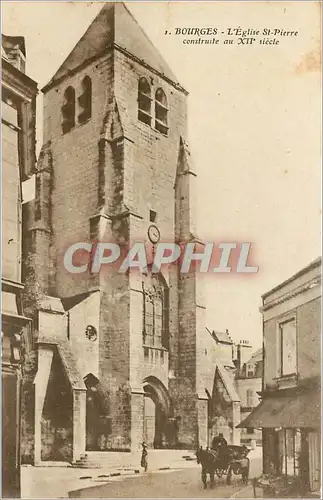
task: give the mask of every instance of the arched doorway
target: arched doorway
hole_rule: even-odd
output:
[[[144,393],[144,420],[143,439],[150,448],[163,448],[167,447],[166,436],[166,430],[170,413],[170,401],[167,389],[160,380],[152,376],[146,378],[143,383]]]
[[[103,387],[98,378],[91,373],[90,373],[83,378],[87,389],[86,398],[86,451],[102,451],[108,449],[108,444],[109,436],[111,433],[111,424],[110,409],[108,393],[105,387]]]

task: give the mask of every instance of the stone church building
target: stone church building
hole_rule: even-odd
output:
[[[33,349],[26,354],[22,410],[22,454],[24,463],[40,463],[44,461],[77,461],[86,450],[136,450],[144,439],[150,447],[195,449],[199,445],[206,446],[210,439],[210,413],[215,406],[213,397],[222,398],[233,429],[240,421],[240,403],[233,386],[233,375],[217,359],[217,344],[205,325],[205,304],[199,278],[194,270],[181,275],[175,265],[158,274],[152,274],[148,265],[145,275],[133,271],[122,274],[110,265],[98,274],[71,274],[64,269],[63,260],[66,249],[76,242],[117,242],[124,246],[139,241],[155,244],[157,240],[168,242],[197,241],[194,208],[194,185],[196,178],[187,144],[187,93],[123,3],[107,3],[43,90],[44,96],[44,142],[36,168],[36,197],[24,207],[28,223],[24,247],[25,314],[33,319],[34,331]],[[239,430],[232,430],[232,441],[239,443]]]

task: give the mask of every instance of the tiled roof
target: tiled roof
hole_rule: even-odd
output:
[[[69,297],[63,298],[61,298],[61,302],[63,306],[65,311],[67,311],[74,307],[76,305],[80,303],[91,295],[92,292],[84,292],[84,293],[77,295]]]
[[[58,344],[58,350],[67,375],[73,389],[86,389],[83,378],[77,368],[76,361],[70,344],[67,340]]]
[[[78,369],[76,361],[71,346],[70,342],[66,339],[63,340],[58,338],[53,335],[50,339],[46,338],[39,338],[38,343],[48,349],[58,353],[64,367],[66,375],[73,389],[79,389],[86,390],[86,387],[83,378]]]
[[[233,344],[233,342],[228,332],[224,332],[214,331],[213,329],[212,333],[213,337],[219,342],[231,344]]]
[[[218,361],[217,364],[217,370],[223,383],[232,402],[240,402],[240,398],[235,388],[234,383],[229,374],[220,361]]]

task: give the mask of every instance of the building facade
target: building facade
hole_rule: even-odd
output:
[[[24,183],[29,178],[35,165],[35,117],[37,84],[25,74],[25,65],[26,55],[24,38],[2,35],[2,498],[15,498],[20,496],[20,449],[21,427],[21,392],[24,369],[25,352],[32,350],[32,341],[31,320],[26,316],[23,306],[24,279],[22,266],[24,245],[24,225],[25,219],[23,189]]]
[[[227,330],[224,332],[213,330],[213,331],[207,330],[214,342],[213,352],[213,364],[216,368],[213,389],[211,393],[207,390],[208,400],[208,422],[209,426],[208,437],[208,444],[211,445],[213,438],[221,432],[229,444],[240,444],[240,429],[236,429],[236,422],[240,421],[240,398],[237,392],[235,384],[235,372],[234,349],[235,345]]]
[[[262,389],[263,361],[263,350],[260,348],[252,354],[248,360],[241,365],[241,356],[238,356],[237,363],[237,370],[235,380],[236,389],[241,401],[241,419],[244,420],[259,403],[260,399],[259,394]],[[262,433],[260,428],[255,428],[251,427],[241,429],[241,443],[254,446],[254,445],[262,445]]]
[[[85,451],[136,450],[144,440],[154,448],[176,447],[195,448],[208,443],[210,400],[214,400],[215,381],[226,376],[216,365],[214,340],[205,327],[205,305],[201,283],[195,271],[180,275],[175,265],[153,274],[149,264],[144,274],[132,270],[121,274],[111,265],[96,273],[70,274],[63,265],[65,251],[72,244],[80,242],[116,242],[126,249],[139,240],[153,246],[158,240],[169,242],[197,242],[194,207],[194,185],[196,177],[187,144],[187,93],[125,6],[120,2],[106,4],[73,50],[44,89],[44,142],[36,169],[36,199],[28,204],[25,307],[34,322],[34,357],[28,368],[24,394],[22,452],[24,462],[35,463],[78,460]],[[240,418],[236,410],[231,425],[234,430]],[[240,431],[233,431],[235,441]]]
[[[262,298],[264,353],[264,371],[260,405],[241,423],[239,427],[261,427],[263,434],[263,473],[294,478],[299,481],[303,491],[319,492],[321,473],[321,291],[321,258],[317,260],[266,294]]]

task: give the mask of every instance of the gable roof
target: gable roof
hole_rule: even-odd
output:
[[[228,332],[222,332],[213,330],[212,333],[213,336],[218,343],[223,343],[231,345],[233,345],[233,342]]]
[[[68,56],[50,81],[43,89],[44,92],[53,85],[78,68],[101,56],[113,46],[127,52],[156,71],[167,79],[176,84],[177,80],[175,76],[169,67],[123,2],[107,2]]]
[[[216,342],[217,343],[221,343],[231,345],[233,345],[233,342],[229,334],[229,331],[227,330],[224,332],[222,332],[214,330],[211,331],[207,326],[206,329],[212,337]]]
[[[232,402],[240,402],[240,398],[238,394],[234,385],[234,383],[229,374],[220,361],[217,361],[216,375],[218,374],[223,383],[228,395],[230,398]]]

